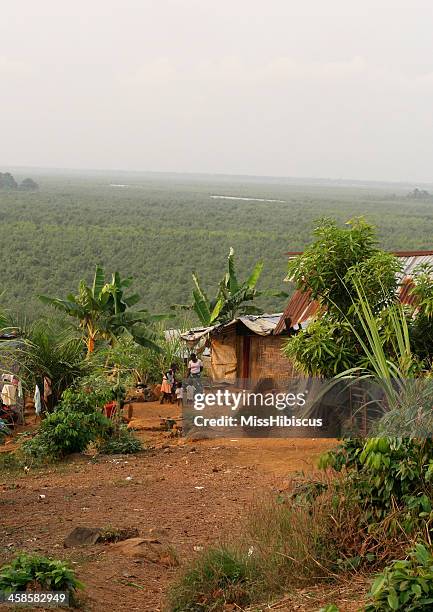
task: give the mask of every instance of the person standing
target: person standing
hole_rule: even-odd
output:
[[[176,391],[175,391],[177,403],[178,406],[182,406],[183,402],[184,395],[184,391],[182,382],[178,382],[176,386]]]
[[[190,360],[188,364],[188,375],[192,378],[200,378],[202,370],[203,370],[203,364],[201,360],[199,359],[195,353],[191,353],[190,358]]]
[[[160,403],[162,404],[165,399],[169,399],[172,404],[176,399],[176,394],[175,394],[177,383],[176,376],[177,364],[172,363],[169,370],[164,373],[161,388],[161,394]]]
[[[203,364],[201,360],[197,356],[195,353],[191,353],[190,358],[188,365],[188,377],[192,384],[195,388],[196,392],[201,393],[203,392],[203,388],[200,379],[203,368]]]

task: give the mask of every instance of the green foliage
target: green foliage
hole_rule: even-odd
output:
[[[41,590],[58,591],[66,591],[73,597],[76,589],[83,589],[84,585],[77,580],[73,571],[65,562],[48,558],[42,556],[32,555],[22,553],[9,564],[3,566],[0,570],[0,590],[8,593],[18,591],[24,591],[29,587],[34,588],[37,584]]]
[[[433,556],[429,545],[418,542],[413,549],[409,551],[409,558],[402,560],[396,560],[386,567],[382,573],[377,576],[372,585],[370,592],[370,601],[365,608],[365,612],[391,612],[395,611],[408,612],[419,610],[427,612],[433,609]]]
[[[22,448],[24,453],[37,459],[45,459],[50,460],[62,458],[70,454],[83,452],[91,442],[97,441],[110,435],[113,429],[113,424],[100,412],[87,413],[62,410],[58,410],[44,418],[36,435],[30,440],[23,443]]]
[[[34,191],[38,190],[39,186],[32,178],[25,178],[19,185],[14,177],[11,173],[7,172],[4,173],[0,172],[0,190],[10,191],[14,191],[18,189],[22,191]]]
[[[324,220],[315,231],[315,240],[305,252],[289,262],[289,279],[293,280],[299,289],[310,291],[313,298],[318,301],[320,308],[318,319],[305,330],[289,338],[284,348],[285,355],[293,361],[301,371],[313,375],[333,376],[351,368],[372,367],[371,353],[366,350],[373,336],[369,326],[370,320],[379,331],[376,317],[382,317],[381,334],[377,333],[373,340],[382,342],[388,331],[386,326],[387,318],[383,316],[384,309],[392,309],[396,301],[397,275],[400,265],[396,257],[377,249],[373,227],[360,218],[349,222],[347,229],[339,228],[334,221]],[[388,348],[392,346],[393,334],[387,334]]]
[[[113,380],[118,380],[124,387],[130,387],[139,382],[149,384],[160,383],[163,372],[167,371],[172,363],[176,363],[181,373],[184,366],[182,357],[185,351],[185,346],[179,336],[165,332],[161,324],[157,324],[153,328],[154,337],[159,349],[154,351],[153,347],[145,347],[137,344],[130,335],[124,333],[112,347],[103,348],[93,354],[90,361],[91,367],[91,373],[82,382],[82,386],[94,389],[100,388],[102,385],[113,386]]]
[[[384,302],[393,301],[397,285],[396,274],[400,267],[397,258],[378,249],[374,228],[360,217],[347,222],[347,228],[340,228],[333,220],[324,219],[314,231],[315,241],[301,254],[288,262],[288,279],[294,282],[297,288],[304,290],[308,288],[311,292],[311,296],[330,312],[340,319],[348,313],[352,306],[353,280],[362,277],[364,290],[369,303],[379,306]]]
[[[39,187],[37,183],[31,178],[26,178],[20,183],[19,188],[20,190],[25,191],[35,191],[39,189]]]
[[[113,343],[114,339],[127,331],[134,337],[135,341],[145,346],[150,346],[156,350],[158,349],[149,330],[149,323],[155,319],[144,310],[133,311],[129,308],[140,302],[139,294],[126,295],[125,290],[133,283],[131,278],[122,278],[118,272],[113,273],[111,282],[106,282],[105,273],[102,267],[97,265],[91,287],[81,280],[76,295],[69,294],[67,299],[54,298],[41,295],[40,300],[78,320],[83,331],[88,353],[93,353],[95,342],[99,339],[103,339]]]
[[[10,434],[10,430],[4,420],[0,419],[0,445],[4,443],[6,436]]]
[[[306,374],[329,376],[348,373],[356,369],[360,373],[374,375],[384,388],[390,408],[400,405],[407,379],[431,368],[433,357],[433,334],[431,320],[433,313],[433,267],[424,265],[414,272],[412,292],[414,299],[412,306],[402,306],[397,299],[397,281],[400,265],[396,258],[375,248],[373,227],[359,220],[347,229],[340,229],[334,222],[325,221],[315,230],[316,240],[304,253],[289,262],[289,275],[300,288],[309,290],[320,306],[319,318],[302,332],[287,341],[284,352]]]
[[[432,324],[433,310],[433,265],[425,264],[418,267],[414,272],[413,279],[414,285],[411,291],[416,304],[416,316],[412,316],[412,311],[409,312],[409,320],[411,340],[416,353],[421,359],[425,360],[430,368],[433,366],[433,328]]]
[[[245,278],[258,259],[263,259],[266,273],[261,276],[259,289],[284,289],[283,280],[287,264],[286,250],[301,251],[308,245],[315,220],[322,215],[331,216],[340,222],[361,214],[378,226],[381,248],[388,249],[430,249],[433,230],[433,209],[430,201],[408,200],[406,187],[371,185],[367,188],[341,185],[297,184],[287,180],[227,177],[164,176],[137,174],[121,178],[112,173],[93,175],[31,175],[40,185],[39,191],[31,193],[19,190],[1,192],[0,221],[7,229],[0,243],[0,260],[13,262],[3,280],[5,306],[14,310],[24,310],[32,318],[44,313],[45,309],[36,296],[40,294],[65,296],[81,277],[91,282],[96,261],[108,270],[119,270],[122,276],[133,276],[136,287],[146,296],[145,306],[151,312],[166,312],[167,305],[189,302],[191,294],[191,271],[196,267],[200,272],[200,282],[207,292],[219,282],[230,245],[236,248],[239,277]],[[263,296],[256,303],[267,312],[281,312],[287,300]],[[239,200],[215,200],[209,194],[219,194],[280,200],[276,202]],[[110,188],[111,182],[128,182],[129,189]],[[26,177],[16,172],[19,181]]]
[[[302,372],[315,376],[331,377],[342,371],[353,367],[356,363],[356,356],[354,352],[353,336],[349,325],[344,322],[338,322],[327,315],[323,316],[310,324],[306,330],[293,336],[285,343],[284,350],[286,357],[292,361],[296,368]]]
[[[141,442],[132,432],[127,429],[127,427],[121,426],[113,435],[108,438],[103,439],[97,448],[101,454],[133,454],[143,450],[143,446]]]
[[[413,533],[433,519],[433,441],[429,439],[418,439],[379,437],[365,441],[352,439],[342,442],[336,450],[326,454],[321,458],[320,467],[331,467],[338,471],[344,470],[345,476],[340,490],[361,508],[363,524],[372,529],[376,523],[390,517],[387,526],[390,533]]]
[[[68,412],[75,412],[87,414],[91,414],[97,410],[103,408],[104,404],[113,399],[112,385],[104,384],[104,380],[97,388],[84,386],[84,388],[80,387],[72,387],[65,390],[58,408],[59,411]]]
[[[82,343],[75,331],[61,321],[49,320],[41,320],[28,325],[24,325],[21,329],[21,333],[24,338],[24,342],[15,353],[21,366],[21,375],[30,390],[37,384],[41,387],[44,377],[48,377],[52,382],[52,389],[55,405],[65,389],[74,383],[86,371]]]
[[[402,436],[423,439],[431,437],[433,432],[433,380],[430,376],[413,377],[398,381],[394,378],[390,386],[386,384],[385,388],[392,387],[388,395],[392,396],[388,402],[390,407],[375,425],[375,432],[382,436]]]
[[[230,248],[228,259],[228,269],[219,284],[218,290],[214,299],[209,300],[195,272],[192,276],[194,285],[193,294],[193,308],[198,318],[203,326],[209,326],[216,323],[226,323],[239,316],[260,314],[264,311],[251,303],[265,293],[257,290],[256,286],[260,277],[263,267],[263,262],[257,262],[248,278],[240,284],[237,278],[234,259],[234,249]],[[277,295],[282,298],[288,296],[282,292],[266,292],[267,295]]]
[[[14,177],[13,177],[11,173],[7,172],[3,173],[0,172],[0,190],[16,190],[18,187],[18,185]]]

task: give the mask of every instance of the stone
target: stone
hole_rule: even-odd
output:
[[[143,560],[171,567],[178,565],[178,561],[173,549],[156,538],[141,538],[137,537],[122,541],[111,545],[110,550],[124,556],[139,560]]]
[[[97,528],[83,527],[75,527],[72,531],[66,538],[64,541],[64,547],[69,548],[79,546],[90,545],[94,545],[98,540],[101,533],[101,529]]]

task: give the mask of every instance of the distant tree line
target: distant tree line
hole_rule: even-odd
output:
[[[19,185],[16,180],[12,174],[8,172],[2,173],[0,171],[0,190],[14,190],[31,191],[35,191],[39,189],[38,184],[31,178],[27,178],[23,180]]]
[[[415,188],[414,190],[408,193],[407,197],[411,199],[423,199],[431,197],[431,195],[428,191],[423,189]]]

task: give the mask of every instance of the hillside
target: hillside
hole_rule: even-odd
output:
[[[378,225],[382,244],[386,249],[432,248],[433,222],[433,199],[408,198],[409,186],[302,184],[287,180],[238,177],[220,177],[103,173],[81,176],[77,173],[64,174],[52,172],[34,176],[40,187],[38,192],[0,191],[0,218],[2,229],[0,252],[3,265],[2,285],[5,293],[2,299],[6,306],[33,315],[43,309],[35,296],[40,293],[62,295],[75,288],[80,277],[90,278],[96,262],[103,263],[108,271],[116,269],[135,278],[135,288],[142,294],[144,305],[154,311],[166,310],[170,304],[189,301],[191,289],[191,271],[196,270],[205,285],[211,288],[220,277],[229,247],[234,246],[241,269],[248,270],[259,257],[266,263],[260,288],[287,289],[283,282],[286,266],[285,250],[302,250],[309,240],[315,220],[322,216],[333,216],[343,221],[362,214]],[[271,300],[262,304],[269,310],[280,310],[285,300]],[[251,199],[229,199],[211,196],[220,196]],[[25,178],[18,173],[14,173],[18,181]]]

